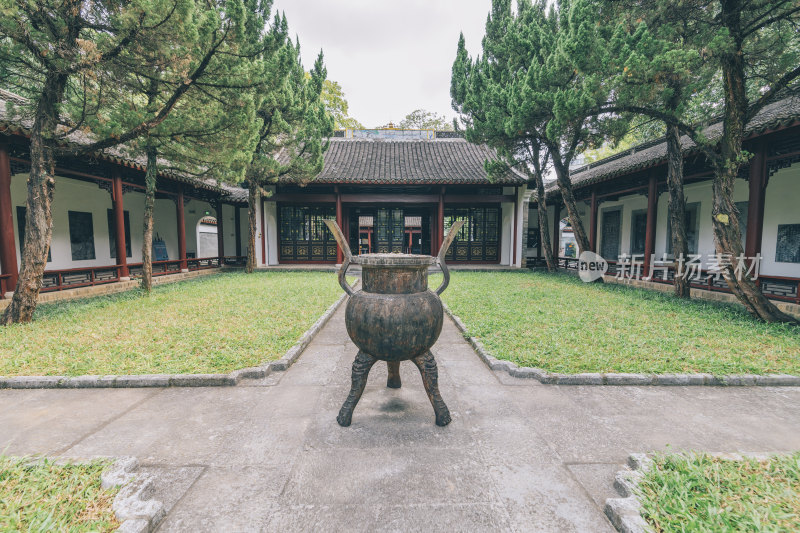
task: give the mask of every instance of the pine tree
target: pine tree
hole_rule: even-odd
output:
[[[132,154],[144,153],[147,157],[143,224],[142,269],[142,288],[149,292],[152,286],[152,247],[155,195],[160,167],[169,172],[227,183],[241,182],[255,139],[254,94],[256,89],[270,83],[259,59],[269,52],[268,42],[252,43],[249,28],[268,27],[270,5],[240,4],[240,9],[230,9],[230,4],[220,5],[197,3],[193,12],[186,15],[199,21],[196,32],[175,35],[167,48],[156,42],[138,48],[135,58],[123,53],[114,63],[116,87],[106,93],[108,111],[91,123],[91,130],[113,136],[107,124],[123,130],[136,123],[140,112],[153,113],[188,76],[196,80],[164,121],[124,147]],[[114,114],[114,121],[105,116]]]
[[[584,75],[577,70],[573,58],[579,53],[595,54],[593,43],[597,38],[594,15],[587,10],[573,10],[570,2],[564,0],[548,7],[546,0],[520,0],[514,13],[509,0],[493,0],[483,43],[483,54],[473,61],[468,57],[462,35],[453,69],[451,91],[454,109],[461,115],[468,140],[487,143],[498,150],[508,164],[528,173],[536,183],[543,245],[549,242],[545,212],[546,207],[542,174],[549,159],[556,174],[557,183],[580,249],[588,250],[590,246],[572,190],[569,168],[576,154],[584,149],[595,146],[607,138],[620,136],[624,131],[624,120],[618,117],[599,119],[594,116],[595,109],[609,100],[608,89],[597,75]],[[604,63],[608,58],[595,58]],[[552,259],[547,265],[553,269]]]
[[[121,3],[98,0],[45,0],[12,2],[4,0],[0,4],[0,68],[8,86],[29,98],[30,103],[12,111],[32,117],[31,142],[31,167],[28,180],[26,226],[19,279],[12,301],[0,320],[4,324],[30,321],[36,306],[52,234],[52,202],[55,185],[55,158],[61,154],[80,156],[131,141],[164,121],[204,69],[203,61],[188,68],[186,78],[158,103],[140,110],[137,120],[126,129],[109,126],[118,132],[108,136],[94,136],[92,142],[78,145],[69,141],[71,133],[83,131],[89,119],[102,113],[105,90],[116,86],[114,62],[125,56],[132,66],[142,60],[138,52],[159,43],[167,49],[176,35],[192,35],[214,25],[209,19],[194,18],[195,3],[190,0],[133,0]],[[226,13],[239,16],[256,4],[253,0],[239,1],[224,2]]]
[[[684,122],[677,117],[654,109],[631,106],[626,110],[646,114],[662,120],[690,138],[704,154],[714,171],[712,190],[712,222],[717,253],[732,258],[743,255],[739,216],[733,198],[735,179],[751,155],[743,150],[746,126],[759,111],[782,94],[785,89],[797,86],[800,75],[800,44],[795,28],[800,20],[800,7],[796,0],[781,0],[744,2],[740,0],[694,0],[681,3],[679,13],[693,22],[693,34],[676,49],[683,54],[699,54],[715,69],[716,92],[722,96],[722,106],[711,104],[710,109],[720,109],[722,117],[722,134],[720,138],[708,139],[704,134],[705,122]],[[765,297],[749,274],[738,277],[731,265],[724,268],[725,279],[734,295],[752,314],[766,321],[797,322],[793,318],[782,312]],[[670,19],[674,6],[665,2],[656,12],[660,17]],[[651,27],[656,24],[651,16],[644,21]]]
[[[323,155],[329,144],[327,140],[332,134],[334,121],[327,111],[321,95],[327,74],[321,51],[308,76],[300,59],[300,42],[293,43],[288,37],[288,25],[285,16],[277,16],[274,23],[276,42],[279,46],[274,56],[265,59],[265,69],[270,79],[277,81],[259,91],[256,109],[257,139],[245,173],[249,196],[249,227],[246,271],[253,272],[257,264],[255,243],[257,222],[256,209],[260,205],[263,187],[285,176],[302,183],[317,175],[323,168]]]
[[[716,71],[697,50],[687,44],[696,39],[698,30],[689,10],[682,4],[660,0],[644,3],[633,1],[579,0],[583,8],[599,14],[598,21],[608,39],[598,41],[597,46],[606,45],[610,59],[604,72],[597,70],[597,64],[579,53],[574,59],[582,71],[595,72],[603,77],[614,89],[613,107],[629,111],[639,109],[637,124],[642,124],[642,119],[661,121],[667,144],[667,182],[669,194],[668,210],[670,219],[672,251],[676,258],[687,257],[689,252],[685,224],[685,202],[683,188],[683,159],[681,133],[674,123],[652,118],[646,113],[650,111],[670,117],[679,122],[695,122],[708,119],[708,110],[698,103],[709,97],[708,90]],[[689,298],[690,289],[686,279],[679,276],[674,280],[674,291],[677,297]]]

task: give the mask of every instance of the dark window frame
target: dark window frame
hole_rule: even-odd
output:
[[[68,211],[68,221],[72,261],[87,261],[96,259],[95,241],[93,221],[93,212],[73,211]]]
[[[24,238],[26,226],[26,213],[27,209],[26,206],[16,206],[17,223],[20,255],[21,257],[24,246]],[[50,248],[48,248],[48,252],[47,263],[52,262],[52,253]]]

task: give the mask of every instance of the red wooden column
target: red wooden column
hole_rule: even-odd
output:
[[[185,223],[184,200],[184,192],[183,187],[181,184],[178,189],[176,200],[176,215],[178,234],[178,242],[180,266],[182,271],[188,271],[188,267],[186,249],[186,230]]]
[[[560,238],[561,234],[560,225],[560,211],[561,209],[560,204],[554,202],[554,219],[553,242],[550,244],[552,245],[554,260],[558,261],[559,254],[560,250]]]
[[[336,209],[335,207],[336,222],[339,227],[343,232],[343,217],[341,195],[340,190],[338,185],[334,187],[336,198]],[[337,264],[342,264],[344,259],[343,252],[341,247],[337,245]]]
[[[765,194],[768,180],[767,173],[765,148],[762,142],[755,150],[754,156],[751,161],[749,169],[749,191],[746,234],[745,241],[745,256],[749,258],[754,257],[761,251],[765,202]]]
[[[437,216],[437,241],[436,250],[431,253],[438,253],[444,241],[444,198],[446,190],[445,187],[441,187],[438,203]]]
[[[518,187],[515,186],[514,189],[515,193],[514,194],[515,199],[514,204],[513,227],[513,246],[512,244],[513,251],[512,266],[516,266],[517,260],[517,250],[518,228]]]
[[[597,231],[598,209],[598,198],[595,190],[593,189],[591,193],[590,220],[590,248],[592,252],[597,252]]]
[[[261,217],[260,216],[261,224],[261,243],[262,261],[265,266],[267,266],[266,241],[266,232],[267,230],[265,224],[265,201],[263,197],[261,197],[261,203],[260,207]]]
[[[6,290],[10,292],[16,287],[18,278],[18,269],[13,222],[13,211],[10,188],[11,182],[11,171],[8,150],[6,145],[0,145],[0,267],[3,273],[11,276],[7,281]]]
[[[218,256],[219,260],[219,266],[223,266],[225,253],[224,252],[224,233],[223,210],[223,205],[222,201],[218,201],[215,206],[216,211],[217,225]]]
[[[119,267],[119,273],[120,279],[126,280],[130,278],[127,262],[124,215],[122,177],[116,172],[112,177],[112,198],[115,223],[115,239],[117,264]]]
[[[655,175],[651,175],[649,179],[648,190],[648,199],[645,243],[643,272],[643,276],[648,276],[650,271],[650,265],[651,257],[655,250],[655,239],[657,216],[658,194],[657,179]]]

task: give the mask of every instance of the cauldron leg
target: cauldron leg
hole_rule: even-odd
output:
[[[390,388],[401,388],[401,381],[399,368],[400,366],[400,361],[387,361],[388,374],[387,387]]]
[[[345,427],[350,425],[354,409],[358,402],[363,392],[366,385],[369,372],[377,360],[369,354],[359,350],[352,367],[352,384],[350,392],[340,410],[337,420],[340,426]]]
[[[433,355],[429,350],[412,360],[420,371],[425,389],[428,395],[436,415],[436,424],[439,426],[445,426],[450,423],[451,419],[449,411],[445,403],[440,394],[438,387],[438,371],[436,362]]]

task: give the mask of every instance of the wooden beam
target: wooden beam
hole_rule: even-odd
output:
[[[176,201],[176,215],[178,235],[179,259],[181,263],[180,267],[183,272],[188,272],[188,268],[186,248],[186,232],[185,221],[184,202],[183,185],[180,184]]]
[[[437,237],[436,250],[431,253],[438,253],[444,241],[444,209],[446,188],[442,185],[439,195],[437,209]]]
[[[593,188],[591,193],[590,232],[590,248],[592,252],[597,252],[596,240],[597,236],[598,203],[598,197],[594,188]]]
[[[518,228],[518,215],[517,186],[514,187],[515,193],[515,198],[513,216],[513,242],[512,246],[513,250],[512,266],[516,266],[517,260],[517,250]]]
[[[507,203],[516,201],[516,195],[448,195],[445,201],[446,204],[465,204],[476,205],[494,203]]]
[[[749,167],[749,191],[746,235],[745,240],[745,256],[749,258],[754,257],[761,252],[765,200],[767,181],[766,148],[762,142],[756,148]]]
[[[263,201],[272,202],[295,203],[301,204],[320,203],[336,203],[336,194],[316,193],[305,194],[299,193],[278,193],[268,197],[263,197]]]
[[[11,182],[11,173],[10,162],[7,145],[3,144],[0,148],[0,266],[2,273],[10,276],[7,281],[7,289],[10,293],[17,284],[18,278],[18,270],[13,219],[13,209],[10,190]]]
[[[560,238],[561,234],[560,225],[560,206],[558,203],[554,203],[554,221],[553,240],[552,245],[553,251],[553,255],[557,263],[559,255],[560,247]]]
[[[644,276],[649,276],[651,257],[655,251],[655,239],[657,216],[658,194],[658,182],[656,176],[651,176],[648,186],[648,204],[647,209],[645,245],[643,266]]]
[[[265,198],[261,197],[261,233],[261,243],[262,261],[265,266],[268,266],[266,251],[266,237],[265,214]]]
[[[217,224],[217,233],[218,255],[220,266],[222,266],[225,254],[224,251],[224,216],[223,203],[219,200],[215,205]]]
[[[353,204],[357,203],[378,204],[420,204],[424,203],[435,204],[438,202],[439,196],[435,194],[424,195],[406,194],[342,194],[341,199],[342,203],[346,203]]]
[[[342,225],[343,227],[342,199],[342,196],[338,185],[334,187],[335,192],[336,204],[336,209],[335,213],[336,219],[336,223],[343,232]],[[337,264],[342,264],[344,259],[342,247],[337,244]]]
[[[117,260],[117,264],[120,268],[119,274],[120,278],[130,278],[127,261],[124,216],[123,193],[122,180],[119,174],[115,173],[112,182],[112,199],[115,224],[115,241]]]

